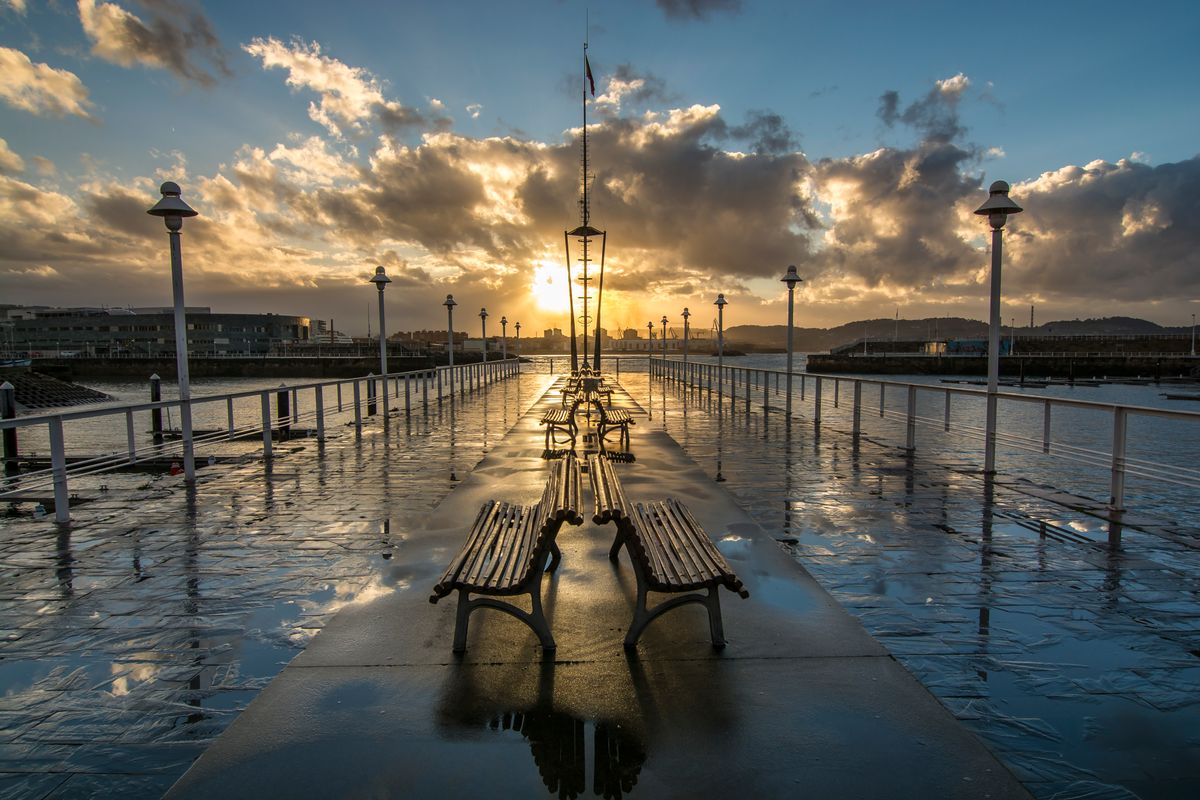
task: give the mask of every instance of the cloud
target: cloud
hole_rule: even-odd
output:
[[[57,172],[57,168],[53,161],[47,158],[40,156],[34,156],[32,160],[37,171],[40,175],[47,176],[53,175]]]
[[[287,71],[286,84],[294,90],[309,89],[319,95],[319,102],[309,104],[309,116],[338,138],[343,138],[347,132],[364,135],[372,123],[377,123],[392,134],[409,128],[447,128],[451,121],[440,115],[428,118],[415,109],[384,98],[382,82],[365,68],[350,66],[322,53],[320,43],[295,39],[287,44],[271,36],[266,39],[258,37],[242,47],[246,52],[260,60],[264,69],[280,68]]]
[[[613,73],[607,76],[607,87],[595,98],[594,103],[600,110],[615,113],[619,112],[623,101],[628,105],[644,106],[653,103],[668,103],[673,99],[668,95],[665,83],[661,78],[649,73],[640,73],[627,63],[619,64]],[[577,77],[571,76],[571,93],[575,94]]]
[[[959,121],[958,107],[964,93],[971,83],[962,72],[952,77],[936,81],[934,86],[924,97],[911,103],[901,111],[899,94],[895,90],[886,92],[880,98],[878,116],[889,128],[900,122],[912,127],[928,139],[949,142],[961,136],[966,130]]]
[[[12,106],[39,116],[60,116],[71,115],[91,119],[89,111],[91,105],[86,88],[80,79],[72,72],[51,67],[44,63],[33,63],[22,51],[0,46],[0,73],[6,77],[0,82],[0,98]]]
[[[12,151],[5,139],[0,138],[0,174],[11,174],[21,172],[25,169],[24,162],[19,155]]]
[[[704,20],[716,12],[722,11],[732,13],[740,12],[742,5],[742,0],[656,0],[656,3],[667,19],[680,21],[697,20]]]
[[[180,0],[139,0],[150,13],[149,23],[114,3],[91,0],[78,0],[79,18],[85,33],[92,43],[91,53],[105,60],[126,67],[138,65],[168,70],[181,79],[207,86],[215,84],[216,76],[227,76],[231,74],[226,62],[226,55],[207,18],[200,9]],[[197,64],[198,59],[209,62],[207,69]]]
[[[478,119],[483,108],[482,104],[474,103],[466,106],[465,109],[471,117],[473,119]]]
[[[26,0],[5,0],[5,3],[17,13],[17,14],[24,15],[27,9]]]

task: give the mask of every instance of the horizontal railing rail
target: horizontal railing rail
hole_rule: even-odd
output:
[[[178,398],[83,408],[0,419],[0,432],[4,432],[3,474],[0,478],[0,502],[18,500],[52,487],[56,521],[69,522],[70,480],[152,460],[182,458],[186,447],[177,432],[162,426],[161,414],[189,405],[192,410],[225,405],[224,425],[192,434],[192,446],[261,437],[263,459],[271,459],[275,435],[288,435],[293,426],[313,424],[312,435],[324,441],[327,418],[335,414],[352,414],[356,437],[361,437],[365,417],[388,413],[392,400],[397,414],[429,413],[432,406],[484,390],[488,385],[520,374],[520,360],[511,358],[415,370],[191,397],[187,402]],[[124,416],[125,448],[73,459],[68,465],[68,450],[63,424]],[[21,436],[45,428],[50,452],[50,466],[20,471],[19,465],[32,459],[27,452],[23,457],[7,432],[16,431]],[[146,443],[144,429],[139,442],[137,416],[151,414],[151,442]],[[246,403],[257,397],[259,409],[246,409]],[[303,412],[299,409],[303,398],[312,398]]]
[[[1108,471],[1110,493],[1107,505],[1114,512],[1125,511],[1125,477],[1133,476],[1190,488],[1200,488],[1200,469],[1187,463],[1167,464],[1128,455],[1130,419],[1147,418],[1167,419],[1191,426],[1200,425],[1200,412],[996,391],[996,402],[1041,406],[1041,439],[1002,429],[989,432],[981,421],[982,413],[966,420],[953,413],[955,399],[984,405],[991,395],[986,389],[944,384],[914,383],[884,378],[792,372],[793,398],[805,403],[811,387],[812,421],[820,426],[823,411],[842,406],[844,395],[850,394],[851,434],[862,434],[862,415],[867,409],[863,388],[868,386],[878,393],[878,416],[905,424],[905,450],[916,451],[916,429],[955,431],[969,438],[986,441],[988,437],[1011,448],[1052,456]],[[651,375],[716,395],[719,403],[728,398],[732,411],[743,408],[748,415],[756,407],[764,414],[784,410],[771,404],[772,396],[786,395],[787,371],[658,357],[649,357]],[[1055,409],[1095,412],[1108,416],[1110,451],[1051,439],[1051,424]],[[938,418],[917,412],[924,399],[927,406],[930,396],[943,400],[943,412]],[[900,396],[906,400],[903,412],[887,406],[888,397]],[[1200,428],[1190,428],[1199,435]]]

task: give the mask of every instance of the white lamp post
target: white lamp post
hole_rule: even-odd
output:
[[[686,306],[683,310],[682,315],[684,322],[683,356],[683,361],[687,363],[688,351],[689,329],[689,322],[690,312]]]
[[[666,328],[668,320],[665,314],[661,319],[662,329],[662,349],[664,362],[667,357],[667,339]]]
[[[796,285],[804,280],[798,276],[795,265],[790,265],[781,281],[787,283],[788,293],[787,358],[786,368],[787,372],[786,381],[786,398],[785,405],[786,417],[790,422],[792,410],[792,378],[794,354],[794,338],[793,334],[794,322],[794,290]]]
[[[381,381],[382,389],[381,394],[383,417],[386,421],[388,414],[388,387],[387,339],[385,317],[384,288],[392,280],[386,275],[384,266],[377,266],[375,272],[370,281],[376,285],[378,292],[379,314]]]
[[[516,356],[519,360],[520,356],[520,334],[521,324],[518,320],[515,324],[515,334]]]
[[[1001,324],[1000,303],[1002,250],[1002,230],[1009,214],[1020,213],[1023,209],[1008,197],[1010,185],[1003,181],[996,181],[989,187],[989,198],[973,213],[987,217],[992,230],[992,246],[987,396],[984,474],[995,474],[996,426],[1000,330]]]
[[[457,304],[454,300],[452,294],[447,294],[446,299],[443,304],[447,308],[448,316],[448,354],[449,382],[450,396],[452,401],[454,396],[454,342],[453,319],[453,309]]]
[[[723,293],[719,293],[714,303],[718,310],[718,371],[717,375],[718,391],[720,394],[723,378],[723,309],[728,303],[724,297]]]
[[[479,315],[481,322],[481,331],[483,354],[483,361],[486,363],[488,356],[486,332],[486,321],[488,314],[485,308],[481,308]]]
[[[197,216],[197,212],[181,200],[181,189],[175,182],[167,181],[160,186],[162,197],[147,213],[151,215],[162,217],[169,234],[177,366],[180,401],[180,412],[185,480],[189,483],[195,482],[194,451],[190,399],[188,352],[180,235],[183,218]]]
[[[500,322],[502,329],[502,359],[507,360],[507,350],[506,331],[507,321],[506,316],[502,316]]]

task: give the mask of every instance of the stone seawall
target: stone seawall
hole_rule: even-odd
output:
[[[1200,378],[1200,357],[1182,356],[1175,357],[1114,355],[1110,356],[1058,356],[1017,355],[1000,357],[1000,375],[1031,378],[1088,378],[1110,376],[1156,378],[1185,377]],[[818,373],[969,375],[987,375],[987,358],[980,356],[914,356],[808,355],[807,371]]]

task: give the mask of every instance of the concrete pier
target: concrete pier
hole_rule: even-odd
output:
[[[751,599],[722,596],[727,649],[712,650],[703,609],[695,605],[667,614],[648,629],[634,654],[627,656],[621,643],[632,614],[635,579],[624,554],[616,566],[606,558],[614,530],[589,523],[560,532],[563,565],[543,586],[543,599],[559,647],[544,655],[529,629],[505,615],[484,611],[472,615],[467,654],[455,658],[450,649],[455,613],[453,598],[430,606],[428,593],[486,499],[535,502],[545,481],[539,416],[558,399],[551,389],[440,505],[398,545],[391,572],[393,591],[370,603],[345,607],[172,788],[169,797],[545,796],[932,797],[1028,797],[1024,789],[984,746],[928,693],[663,431],[650,430],[637,404],[619,391],[613,400],[635,414],[631,448],[636,461],[616,465],[631,501],[675,496],[688,504],[745,583]]]

